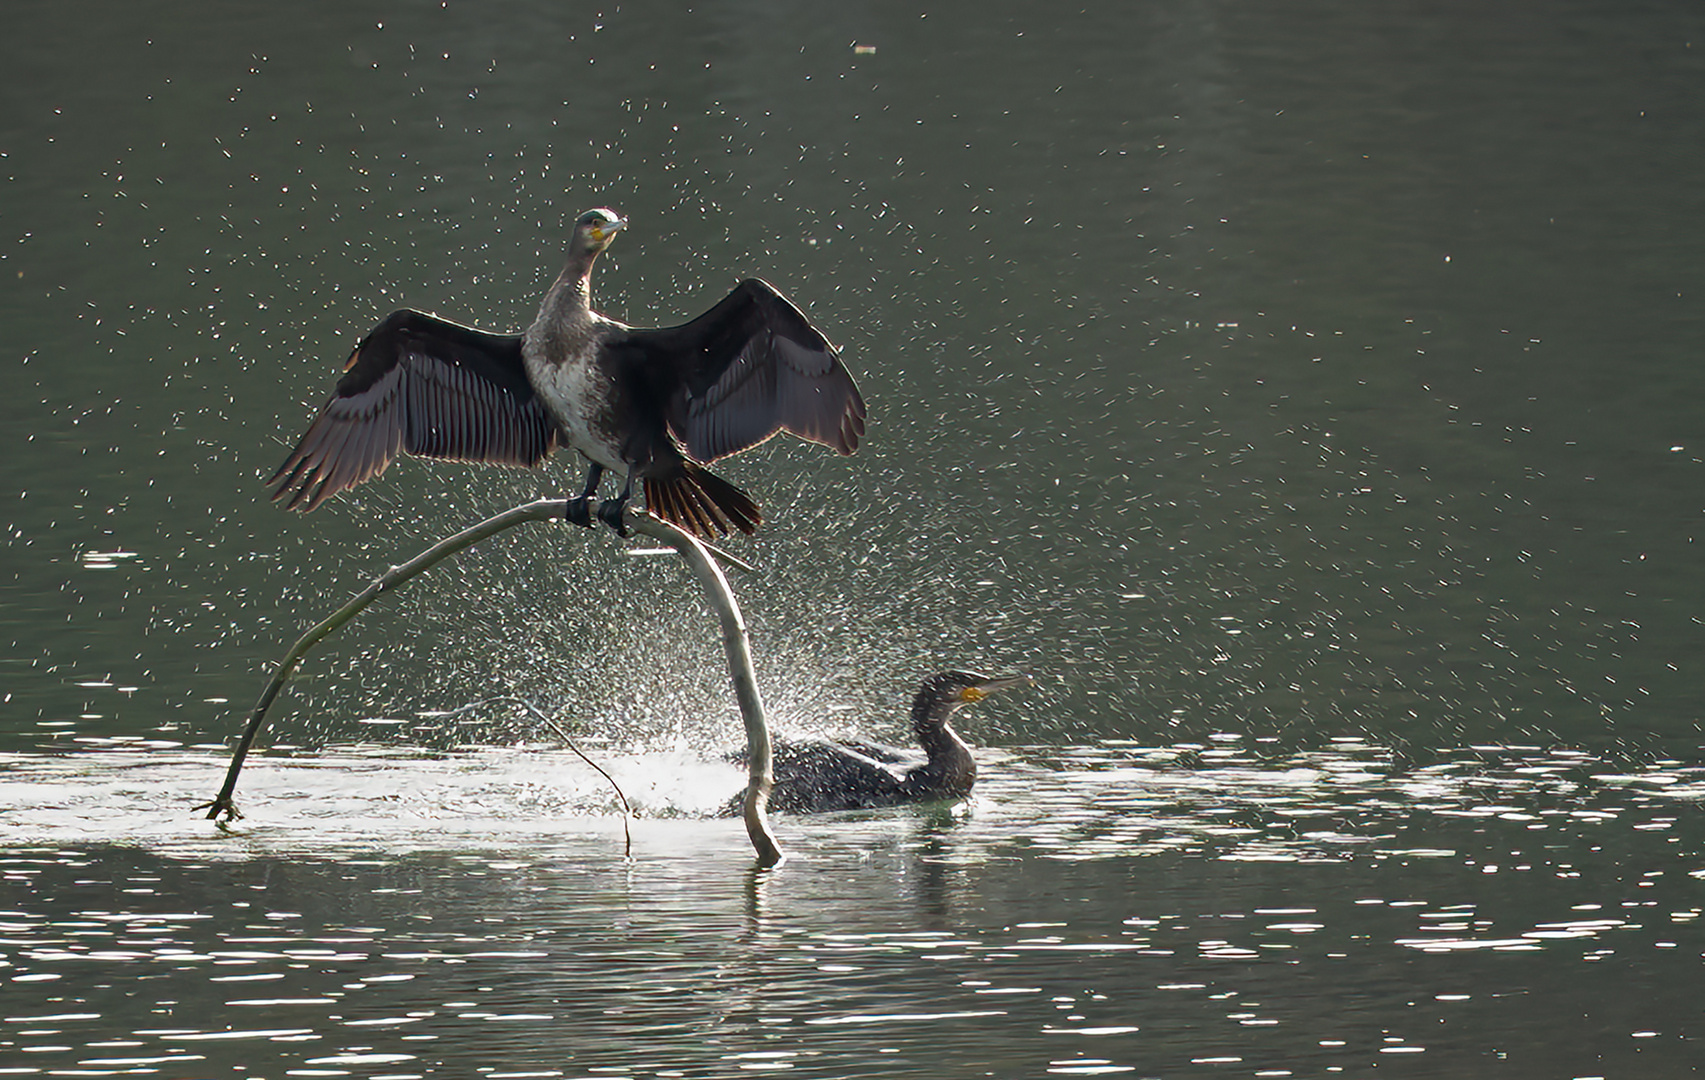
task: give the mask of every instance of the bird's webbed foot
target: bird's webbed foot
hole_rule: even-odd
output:
[[[580,494],[565,501],[564,518],[570,523],[588,528],[594,525],[591,506],[592,500],[596,493],[604,471],[603,467],[594,461],[589,470],[585,485]]]
[[[619,495],[612,499],[605,500],[598,506],[598,518],[624,539],[630,535],[624,520],[625,508],[633,493],[636,479],[637,466],[630,466],[625,483]]]
[[[625,508],[629,498],[625,492],[620,496],[600,502],[597,513],[598,518],[611,528],[620,536],[625,538],[630,535],[624,521]]]
[[[590,528],[594,526],[591,498],[587,495],[584,494],[566,499],[563,517],[569,523],[583,527]]]

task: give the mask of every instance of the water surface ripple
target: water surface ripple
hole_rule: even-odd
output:
[[[1165,746],[1122,743],[985,754],[985,785],[967,810],[777,819],[793,858],[774,874],[755,873],[738,824],[704,817],[734,773],[726,765],[655,756],[616,762],[617,777],[650,778],[630,862],[595,776],[551,751],[491,748],[436,756],[344,747],[315,757],[263,757],[245,779],[247,818],[227,833],[184,813],[221,775],[217,756],[157,748],[1,759],[0,1075],[662,1077],[777,1071],[816,1076],[986,1076],[1679,1075],[1699,1060],[1703,1032],[1696,999],[1660,990],[1696,979],[1702,957],[1699,803],[1705,770],[1664,761],[1633,769],[1571,750],[1484,746],[1421,764],[1359,740],[1268,756],[1230,739]]]

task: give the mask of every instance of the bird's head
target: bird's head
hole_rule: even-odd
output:
[[[606,208],[600,208],[586,211],[576,221],[573,237],[573,249],[592,255],[600,253],[608,247],[618,232],[627,226],[627,221],[614,211]]]
[[[1030,676],[1023,674],[992,676],[962,671],[948,671],[929,676],[922,683],[914,709],[914,719],[921,719],[926,716],[943,720],[957,708],[983,700],[990,694],[1005,688],[1031,682]]]

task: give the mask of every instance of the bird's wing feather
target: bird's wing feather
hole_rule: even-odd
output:
[[[917,750],[857,740],[837,740],[838,746],[869,759],[889,765],[911,766],[927,762],[927,755]]]
[[[556,447],[557,430],[527,378],[521,355],[521,336],[491,334],[407,309],[392,313],[355,347],[334,392],[287,459],[268,482],[275,500],[288,497],[287,507],[312,510],[332,495],[380,474],[399,453],[523,466],[536,465]]]
[[[866,406],[853,378],[830,343],[786,298],[760,279],[746,279],[709,311],[681,327],[628,331],[621,345],[641,350],[658,386],[667,388],[668,427],[693,459],[706,463],[747,449],[783,430],[849,455],[855,450],[865,429]]]
[[[896,780],[903,775],[894,768],[894,764],[863,753],[851,746],[842,743],[811,740],[803,742],[778,741],[774,749],[773,768],[778,781],[820,780],[827,783],[846,782],[847,775],[862,775],[868,777],[884,774]]]

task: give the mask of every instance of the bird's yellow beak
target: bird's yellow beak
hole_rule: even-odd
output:
[[[614,238],[615,234],[625,228],[628,224],[627,220],[619,217],[602,225],[594,225],[589,230],[589,235],[593,242],[602,246],[606,245]]]
[[[973,703],[982,701],[993,692],[1008,687],[1021,684],[1027,684],[1033,681],[1028,674],[1017,674],[988,679],[979,684],[963,688],[959,693],[959,698],[962,702]]]

